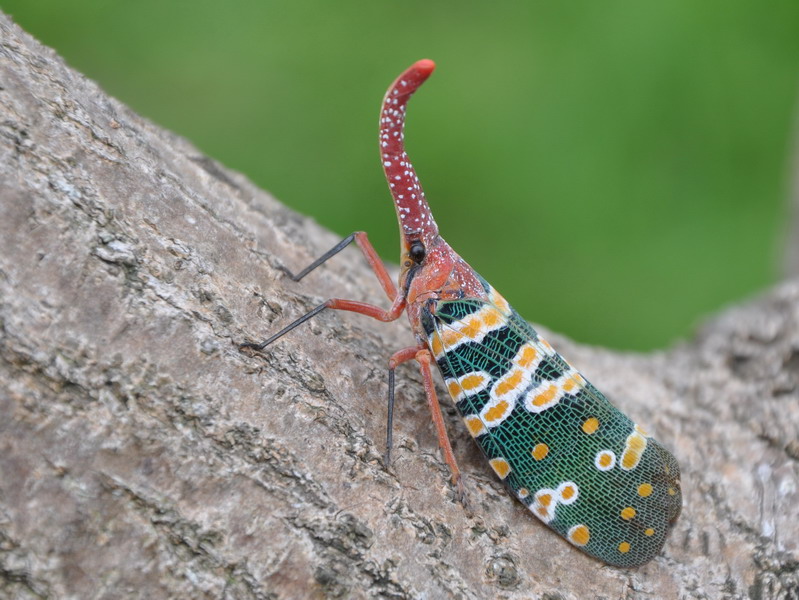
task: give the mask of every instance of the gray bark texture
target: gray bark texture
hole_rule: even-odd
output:
[[[362,257],[352,248],[299,283],[292,283],[279,268],[299,269],[334,244],[337,238],[197,151],[189,143],[134,114],[0,14],[0,598],[374,598],[555,599],[799,598],[799,282],[787,281],[745,305],[731,308],[705,325],[695,339],[663,352],[640,355],[580,346],[553,334],[549,339],[627,414],[643,424],[681,460],[684,510],[661,555],[638,570],[620,570],[592,560],[548,530],[503,490],[448,402],[444,414],[472,501],[470,511],[458,504],[439,450],[416,369],[399,368],[394,463],[390,471],[384,465],[386,366],[390,353],[413,342],[406,321],[384,324],[357,315],[324,313],[275,344],[263,357],[241,353],[236,343],[264,337],[330,296],[388,304]]]

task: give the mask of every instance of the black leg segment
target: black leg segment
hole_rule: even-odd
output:
[[[295,275],[290,272],[285,268],[283,269],[294,282],[299,281],[312,271],[341,251],[354,241],[355,237],[355,233],[352,233],[304,269]]]
[[[328,302],[325,302],[310,311],[261,343],[252,343],[252,342],[240,344],[239,349],[249,348],[260,351],[281,337],[295,328],[318,314],[328,307]]]
[[[387,418],[386,447],[384,458],[384,463],[387,469],[389,468],[391,459],[391,452],[393,440],[393,422],[394,400],[395,376],[395,371],[393,368],[389,368],[388,375],[388,395]]]

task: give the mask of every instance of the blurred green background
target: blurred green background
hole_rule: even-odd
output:
[[[221,163],[243,172],[282,201],[341,234],[363,228],[386,260],[398,261],[397,228],[377,153],[377,118],[383,91],[399,72],[418,58],[434,58],[439,69],[411,104],[407,139],[410,152],[440,227],[450,244],[530,319],[582,341],[626,349],[657,349],[689,335],[702,316],[764,288],[779,276],[780,238],[786,218],[799,65],[799,2],[727,0],[507,2],[245,1],[0,0],[1,9],[115,96],[158,123],[185,136]]]

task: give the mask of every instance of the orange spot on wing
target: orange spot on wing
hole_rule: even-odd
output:
[[[493,308],[487,309],[483,317],[483,322],[486,327],[492,328],[496,325],[504,321],[503,317],[495,310]]]
[[[565,392],[570,393],[581,388],[585,385],[585,380],[579,373],[572,371],[571,374],[568,374],[563,383],[562,387]]]
[[[627,438],[624,452],[622,456],[621,465],[622,469],[629,470],[635,468],[638,464],[647,445],[647,439],[639,433],[634,431]]]
[[[460,395],[462,391],[462,387],[458,383],[457,381],[450,381],[448,384],[448,390],[452,398],[456,399]]]
[[[596,417],[591,417],[586,419],[582,425],[582,430],[587,434],[592,434],[596,432],[599,427],[599,421]]]
[[[477,318],[471,318],[461,330],[462,335],[470,339],[478,338],[482,327],[481,321]]]
[[[545,391],[535,396],[535,397],[532,401],[532,405],[539,407],[547,404],[553,400],[556,397],[558,389],[555,385],[550,385]]]
[[[548,455],[549,451],[549,447],[543,443],[539,443],[533,448],[532,453],[533,458],[538,461],[542,460]]]
[[[534,362],[536,358],[538,353],[536,349],[533,346],[527,345],[523,347],[523,348],[517,361],[517,363],[520,367],[525,368],[529,366]]]
[[[514,390],[516,388],[521,384],[523,377],[523,372],[517,369],[504,377],[496,386],[495,390],[495,395],[499,397],[503,396]]]
[[[501,312],[506,314],[510,311],[510,307],[508,303],[495,289],[491,288],[489,297],[491,301]]]
[[[625,553],[629,552],[631,547],[629,543],[627,542],[623,542],[619,544],[618,548],[619,552],[624,553]]]
[[[568,533],[568,539],[574,544],[578,546],[585,546],[590,539],[590,531],[586,525],[580,524],[571,528]]]
[[[448,329],[444,331],[442,341],[443,347],[449,347],[455,345],[461,341],[463,337],[464,337],[462,333],[456,330]]]
[[[469,391],[479,387],[485,382],[485,378],[483,375],[475,374],[465,376],[461,382],[462,389]]]
[[[509,408],[508,401],[502,400],[488,410],[484,415],[484,420],[491,422],[502,419],[506,415]]]
[[[645,530],[644,533],[646,536],[650,536],[654,535],[655,531],[653,528],[649,528]]]
[[[431,349],[435,356],[440,356],[443,352],[443,347],[441,338],[437,333],[433,333],[430,343]]]
[[[600,455],[598,462],[601,467],[605,468],[609,467],[612,462],[612,457],[609,453],[605,453]]]
[[[626,507],[621,511],[620,515],[622,519],[630,521],[635,516],[636,512],[634,508],[632,507]]]
[[[623,454],[621,463],[623,468],[628,470],[631,469],[637,465],[639,460],[639,455],[631,451],[627,451]]]
[[[472,436],[476,437],[485,431],[485,425],[479,417],[475,416],[467,416],[464,420],[469,431]]]
[[[493,469],[501,479],[506,478],[509,473],[511,469],[509,463],[503,458],[495,458],[488,461]]]
[[[638,492],[639,496],[643,497],[647,497],[652,494],[653,488],[651,484],[647,483],[643,483],[638,486]]]
[[[561,492],[561,496],[563,500],[568,500],[572,497],[573,497],[575,493],[575,489],[571,486],[565,486]]]

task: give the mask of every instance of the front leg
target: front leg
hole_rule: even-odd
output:
[[[298,281],[328,260],[340,252],[354,240],[358,245],[392,304],[388,310],[366,303],[350,300],[334,298],[330,299],[318,306],[288,325],[278,332],[260,343],[246,342],[239,345],[240,349],[248,348],[260,351],[287,333],[326,309],[343,310],[362,314],[384,322],[396,320],[406,308],[406,300],[404,296],[399,294],[386,269],[370,242],[365,232],[354,232],[301,271],[295,275],[285,269],[281,269],[287,273],[292,280]]]
[[[384,264],[370,242],[366,233],[360,230],[349,235],[300,272],[295,275],[284,267],[280,267],[293,281],[298,282],[308,274],[340,252],[351,243],[355,241],[377,278],[388,298],[393,301],[397,295],[397,290]]]
[[[392,305],[388,310],[363,302],[335,298],[327,300],[262,342],[258,343],[248,342],[240,344],[239,349],[249,348],[260,351],[287,333],[326,309],[343,310],[362,314],[384,322],[395,321],[406,308],[406,301],[403,296],[397,295]]]

